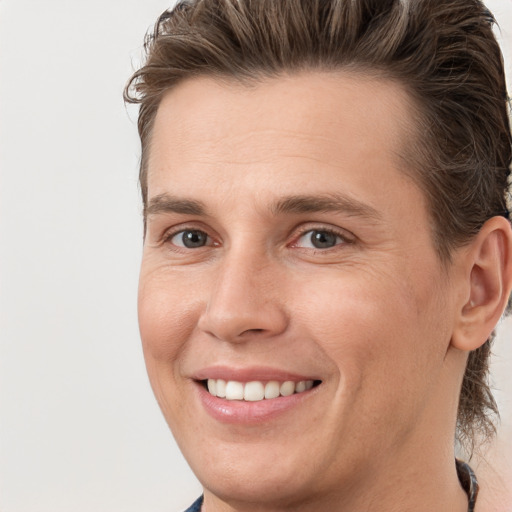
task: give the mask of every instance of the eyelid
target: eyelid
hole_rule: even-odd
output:
[[[350,244],[355,242],[357,237],[351,232],[339,227],[320,223],[310,223],[297,227],[292,237],[292,242],[286,245],[290,247],[296,246],[298,240],[309,232],[314,231],[326,232],[341,238],[345,244],[338,244],[330,249],[334,249],[339,245]],[[173,237],[184,231],[200,231],[206,234],[211,243],[201,247],[219,246],[220,244],[216,239],[215,235],[211,235],[211,230],[206,227],[201,223],[191,222],[193,223],[184,223],[173,226],[163,231],[158,240],[159,245],[169,244]],[[192,249],[185,248],[172,244],[176,250],[183,249],[188,251]],[[330,250],[328,249],[317,249],[323,252]]]
[[[159,240],[159,245],[164,245],[168,244],[173,246],[177,250],[196,250],[199,248],[193,249],[182,247],[171,243],[171,240],[177,235],[183,232],[188,231],[198,231],[204,233],[211,242],[201,247],[209,247],[219,245],[219,244],[215,242],[215,238],[210,233],[208,229],[203,226],[193,223],[183,223],[164,230]]]
[[[308,224],[308,225],[300,227],[294,235],[291,246],[301,248],[296,245],[300,239],[308,233],[313,231],[324,232],[334,235],[342,239],[343,243],[341,244],[337,244],[331,248],[323,249],[315,249],[324,252],[342,245],[354,243],[356,239],[355,235],[346,230],[341,228],[323,224]]]
[[[196,250],[204,247],[208,247],[212,245],[211,241],[212,241],[211,237],[203,231],[199,230],[195,230],[185,229],[178,232],[168,238],[168,241],[171,241],[172,245],[181,249],[182,250],[192,249]],[[184,243],[184,234],[188,232],[189,233],[193,232],[194,233],[200,233],[205,236],[204,245],[200,245],[196,247],[187,247]],[[174,239],[179,238],[180,234],[182,238],[182,243],[173,242]]]

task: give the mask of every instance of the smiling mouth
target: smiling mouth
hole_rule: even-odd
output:
[[[286,381],[251,381],[246,383],[232,380],[214,379],[201,380],[202,384],[212,396],[229,400],[233,400],[255,402],[274,399],[280,397],[286,397],[291,395],[306,392],[322,383],[318,380]]]

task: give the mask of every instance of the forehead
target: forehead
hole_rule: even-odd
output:
[[[175,171],[192,162],[196,169],[207,163],[211,165],[250,165],[258,158],[263,162],[268,159],[294,155],[311,160],[348,159],[351,155],[333,151],[340,143],[360,158],[376,158],[375,148],[380,149],[377,157],[393,159],[397,167],[402,163],[400,156],[414,130],[412,103],[405,90],[399,83],[360,74],[337,72],[310,72],[294,75],[285,75],[248,84],[206,77],[190,79],[179,84],[164,95],[155,118],[147,162],[150,193],[152,181],[156,174]]]

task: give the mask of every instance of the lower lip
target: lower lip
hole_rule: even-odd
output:
[[[310,390],[284,397],[280,397],[272,399],[266,399],[259,401],[228,400],[213,396],[204,388],[202,384],[198,383],[199,397],[202,404],[208,414],[220,422],[234,424],[255,424],[269,421],[300,405],[315,394],[318,387],[313,388]]]

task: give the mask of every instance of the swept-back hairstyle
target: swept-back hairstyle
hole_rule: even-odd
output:
[[[492,215],[507,216],[508,182],[512,157],[511,138],[502,55],[493,33],[494,18],[480,0],[183,0],[162,15],[147,38],[145,64],[131,78],[125,90],[125,101],[140,104],[138,125],[142,148],[140,179],[144,206],[147,199],[147,163],[152,128],[157,110],[164,93],[183,80],[199,76],[212,76],[244,82],[251,82],[305,70],[337,71],[350,70],[399,82],[408,92],[415,108],[417,132],[411,135],[403,158],[410,173],[424,192],[429,205],[434,243],[442,262],[449,265],[451,252],[469,241]],[[488,437],[496,431],[492,419],[498,411],[488,383],[488,369],[492,336],[483,346],[469,354],[460,396],[457,426],[458,440],[472,448],[477,434]]]

